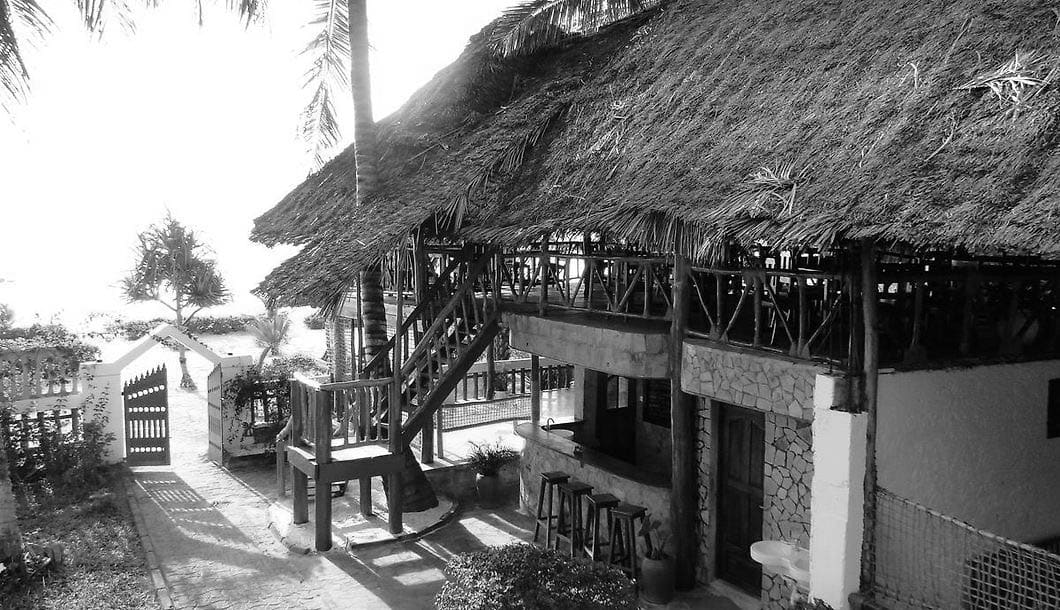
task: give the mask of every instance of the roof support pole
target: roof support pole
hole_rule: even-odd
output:
[[[531,354],[531,419],[534,424],[539,424],[541,415],[541,376],[540,357],[535,354]]]
[[[388,436],[389,450],[392,454],[399,455],[403,453],[404,447],[401,439],[402,407],[402,353],[403,343],[400,339],[400,330],[404,323],[402,279],[404,275],[404,243],[402,243],[396,258],[396,317],[395,322],[396,334],[392,352],[392,366],[393,376],[390,388],[388,427]],[[403,531],[402,510],[404,489],[402,472],[400,470],[389,475],[388,511],[389,515],[389,526],[391,534],[398,534]]]
[[[866,466],[864,492],[864,533],[863,537],[861,587],[863,591],[873,587],[875,575],[875,538],[877,478],[876,459],[877,400],[879,363],[879,342],[878,325],[876,251],[874,242],[867,239],[862,241],[860,252],[861,280],[861,303],[863,326],[863,394],[862,409],[867,417],[866,444]]]
[[[539,276],[540,280],[539,315],[546,316],[548,297],[549,265],[548,242],[548,234],[543,234],[540,249],[540,267]]]
[[[683,393],[681,386],[683,340],[687,326],[688,294],[687,288],[689,271],[688,260],[680,254],[681,249],[678,243],[674,250],[675,254],[673,286],[673,302],[669,360],[671,405],[672,474],[671,487],[670,520],[673,531],[676,587],[680,590],[689,590],[695,586],[695,564],[697,539],[695,529],[698,502],[696,491],[697,475],[695,449],[695,401]]]

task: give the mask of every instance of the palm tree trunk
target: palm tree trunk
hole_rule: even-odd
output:
[[[178,349],[180,366],[182,375],[179,387],[193,391],[197,389],[188,369],[187,362],[187,350],[183,345],[179,345]],[[183,331],[184,320],[182,315],[181,296],[178,294],[176,298],[176,324]]]
[[[17,520],[16,503],[10,476],[4,433],[0,431],[0,564],[12,568],[16,568],[22,564],[22,544],[20,532]]]
[[[357,169],[357,206],[379,189],[377,141],[376,126],[372,111],[366,0],[348,0],[348,15],[351,57],[351,84],[354,107],[354,121],[355,125],[354,144]],[[361,274],[362,328],[366,355],[369,359],[379,352],[387,339],[386,318],[382,292],[380,267],[376,265]],[[434,491],[419,465],[412,457],[412,450],[407,445],[404,449],[405,455],[403,509],[409,512],[417,512],[437,506],[438,501]],[[391,413],[400,416],[400,405],[390,405]]]

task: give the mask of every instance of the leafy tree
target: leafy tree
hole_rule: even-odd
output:
[[[160,223],[151,226],[138,236],[137,258],[135,266],[122,281],[123,294],[131,302],[157,301],[172,311],[176,325],[182,327],[203,309],[225,303],[231,298],[213,259],[208,256],[208,251],[191,230],[186,228],[168,214]],[[179,346],[179,355],[182,375],[181,388],[194,389],[195,385],[187,369],[186,347]]]
[[[261,369],[267,356],[271,354],[276,356],[280,354],[280,347],[287,342],[291,326],[291,321],[286,313],[273,310],[264,316],[259,316],[247,326],[247,331],[263,349],[258,359],[257,368]]]

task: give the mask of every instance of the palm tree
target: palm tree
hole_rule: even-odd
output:
[[[184,328],[201,310],[226,303],[231,297],[214,260],[206,255],[205,247],[193,232],[168,215],[160,223],[150,227],[140,234],[135,266],[122,281],[123,294],[129,302],[142,302],[157,301],[172,311],[176,325]],[[182,376],[180,387],[191,390],[196,389],[187,367],[187,348],[182,345],[178,349]]]
[[[279,355],[279,349],[288,339],[291,323],[287,314],[273,310],[268,315],[258,317],[247,326],[247,331],[263,349],[257,363],[257,369],[261,369],[268,354]]]

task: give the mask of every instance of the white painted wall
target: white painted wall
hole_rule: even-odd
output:
[[[1060,361],[1039,362],[881,374],[879,387],[877,452],[879,484],[897,494],[966,521],[979,528],[1024,542],[1060,535],[1060,438],[1046,439],[1048,380],[1060,377]]]

